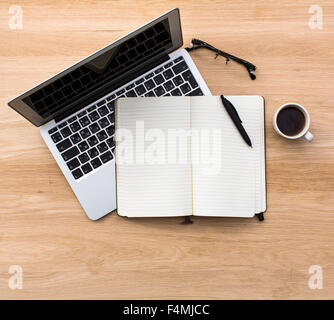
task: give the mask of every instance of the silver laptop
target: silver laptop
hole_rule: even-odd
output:
[[[198,95],[212,95],[187,51],[179,48],[183,45],[179,9],[174,9],[77,63],[12,100],[7,104],[36,126],[41,126],[41,134],[44,140],[89,218],[95,221],[116,209],[116,192],[114,146],[114,100],[121,97]]]

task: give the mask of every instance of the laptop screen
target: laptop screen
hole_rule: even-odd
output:
[[[140,69],[149,64],[160,57],[164,56],[178,48],[182,45],[182,38],[178,8],[170,12],[99,51],[22,95],[11,101],[9,105],[25,117],[34,124],[38,126],[43,124],[64,112],[72,107],[81,100],[84,108],[84,101],[87,101],[88,96],[100,91],[102,96],[115,89],[139,75]],[[108,91],[103,94],[101,88],[105,87]]]

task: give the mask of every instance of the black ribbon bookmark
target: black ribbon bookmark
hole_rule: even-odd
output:
[[[190,217],[191,216],[185,216],[184,219],[184,221],[180,223],[184,225],[193,224],[193,222]]]

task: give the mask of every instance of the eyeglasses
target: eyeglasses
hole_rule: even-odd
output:
[[[237,57],[218,49],[207,43],[201,40],[193,38],[191,42],[191,47],[184,48],[189,52],[200,48],[205,48],[210,50],[216,53],[215,59],[219,56],[224,56],[226,60],[226,64],[231,60],[233,60],[238,63],[244,66],[247,70],[249,74],[251,79],[254,80],[256,79],[255,70],[256,70],[256,66],[251,63],[247,61]]]

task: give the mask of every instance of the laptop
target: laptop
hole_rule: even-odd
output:
[[[114,101],[120,97],[200,95],[212,95],[187,51],[179,48],[183,45],[179,9],[175,8],[163,15],[93,54],[15,98],[7,104],[36,126],[41,126],[40,133],[87,215],[91,220],[97,220],[116,209],[116,186],[114,148]]]

